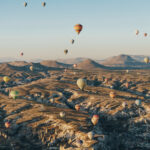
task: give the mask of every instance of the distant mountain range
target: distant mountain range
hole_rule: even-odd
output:
[[[40,64],[44,66],[49,67],[62,68],[73,66],[71,65],[62,63],[57,61],[51,60],[43,60],[45,61],[41,61]]]
[[[44,59],[36,59],[26,60],[22,58],[22,59],[15,58],[9,57],[1,57],[0,59],[0,63],[7,62],[20,61],[21,62],[22,61],[31,62],[38,63],[42,61]]]
[[[121,55],[115,56],[102,60],[91,60],[93,59],[79,57],[79,58],[66,59],[50,60],[44,60],[38,59],[30,61],[21,61],[14,58],[0,58],[0,62],[3,63],[5,63],[4,62],[13,66],[27,66],[35,64],[35,65],[37,64],[41,65],[40,69],[43,65],[43,67],[60,68],[73,68],[73,64],[77,64],[77,69],[86,69],[84,70],[93,69],[128,69],[126,68],[133,69],[150,69],[150,62],[149,64],[145,64],[144,62],[144,58],[147,56],[137,55],[127,55],[123,54]]]
[[[82,62],[87,59],[89,58],[85,58],[79,57],[78,58],[64,59],[57,59],[57,61],[62,63],[69,64],[76,64]]]
[[[117,67],[115,66],[123,67],[138,66],[142,66],[146,64],[143,62],[138,61],[134,59],[130,56],[128,55],[123,55],[122,53],[122,55],[111,57],[107,59],[106,59],[101,63],[104,65],[109,66],[113,66]]]

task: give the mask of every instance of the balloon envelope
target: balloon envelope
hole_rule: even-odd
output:
[[[24,7],[28,6],[27,5],[27,2],[24,2]]]
[[[6,121],[8,122],[5,122],[5,127],[8,128],[10,127],[10,122]]]
[[[116,96],[117,95],[113,92],[109,92],[111,93],[109,94],[111,98],[115,98]]]
[[[16,99],[19,94],[19,92],[17,91],[11,91],[10,93],[10,97],[14,99]]]
[[[65,112],[60,112],[60,117],[64,118],[65,116]]]
[[[123,102],[122,105],[124,108],[128,106],[129,105],[125,102]]]
[[[140,34],[139,33],[139,30],[136,30],[136,35]]]
[[[6,76],[4,76],[3,79],[5,83],[7,83],[12,79],[10,77]]]
[[[71,42],[73,45],[75,41],[74,40],[73,38],[71,41]]]
[[[149,62],[149,57],[145,57],[144,60],[144,61],[147,65]]]
[[[146,33],[144,33],[144,37],[147,37],[148,34]]]
[[[136,105],[139,106],[141,105],[141,100],[137,99],[135,102]]]
[[[45,7],[46,6],[46,2],[42,2],[42,6]]]
[[[30,66],[29,70],[30,69],[32,72],[33,70],[33,66]]]
[[[80,24],[76,24],[74,27],[75,31],[79,34],[80,34],[81,30],[82,32],[83,26]]]
[[[54,103],[55,99],[54,101],[54,98],[51,98],[50,101],[52,103]]]
[[[88,136],[90,140],[92,140],[94,136],[94,134],[91,130],[91,132],[88,132]]]
[[[64,49],[64,53],[67,54],[68,52],[67,48],[65,51]]]
[[[96,125],[97,124],[99,120],[99,116],[97,115],[93,115],[92,120],[91,118],[91,122],[94,124],[92,125]]]
[[[126,88],[129,88],[129,83],[128,82],[125,84]]]
[[[80,79],[77,80],[77,85],[81,90],[85,90],[84,89],[87,84],[85,79],[80,78]]]
[[[75,108],[78,112],[80,109],[80,105],[76,104],[75,107]]]
[[[74,64],[73,67],[76,68],[77,66],[77,64]]]

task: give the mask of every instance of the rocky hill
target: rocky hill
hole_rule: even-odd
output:
[[[130,56],[126,55],[121,55],[117,56],[111,57],[107,59],[100,63],[104,64],[102,65],[117,67],[146,67],[150,66],[150,65],[146,65],[144,62],[140,62],[134,59]]]
[[[0,64],[0,137],[0,150],[31,150],[35,149],[44,150],[54,149],[67,150],[101,150],[132,150],[136,149],[141,150],[149,150],[150,146],[149,142],[150,136],[150,89],[149,70],[133,70],[128,72],[111,70],[99,69],[95,71],[91,69],[86,70],[70,69],[65,70],[63,69],[55,69],[50,67],[46,67],[47,71],[43,69],[30,71],[31,70],[23,70],[26,65],[20,67],[7,64]],[[81,63],[81,67],[92,68],[102,68],[104,67],[89,59]],[[79,89],[76,83],[78,78],[83,78],[87,80],[87,85],[83,91]],[[12,79],[7,83],[3,82],[3,78],[6,74]],[[97,124],[93,124],[92,117],[95,115],[99,117]],[[12,91],[18,91],[19,93],[14,99],[10,93]],[[32,64],[35,67],[43,68],[44,66],[38,63]],[[79,106],[77,110],[77,105]]]
[[[49,67],[61,68],[65,68],[71,66],[71,65],[66,64],[55,61],[50,60],[46,60],[39,63],[41,64],[41,65]]]
[[[101,69],[106,69],[108,68],[104,66],[100,64],[99,64],[96,62],[90,59],[87,59],[77,64],[77,68],[79,69],[88,70]]]

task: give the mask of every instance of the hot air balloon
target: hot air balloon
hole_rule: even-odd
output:
[[[30,66],[29,68],[32,72],[33,70],[33,66]]]
[[[67,55],[68,51],[67,49],[65,50],[64,51],[65,55]]]
[[[71,41],[71,42],[73,45],[75,41],[74,40],[73,38]]]
[[[22,51],[20,55],[23,56],[24,54]]]
[[[136,35],[140,34],[139,33],[139,30],[136,30]]]
[[[81,105],[77,104],[76,103],[75,108],[78,112],[80,110],[80,106]]]
[[[63,118],[65,117],[65,112],[60,112],[60,117]]]
[[[10,124],[11,125],[9,121],[6,121],[5,123],[5,127],[8,128],[10,128]]]
[[[148,34],[146,33],[144,33],[144,37],[147,37]]]
[[[73,72],[74,75],[77,75],[77,72]]]
[[[50,101],[52,103],[54,103],[55,99],[54,101],[54,98],[51,98]]]
[[[10,77],[6,76],[4,76],[3,79],[5,83],[7,83],[12,79]]]
[[[73,67],[76,68],[77,66],[77,64],[74,64]]]
[[[129,88],[129,83],[127,81],[125,84],[126,89],[127,88]]]
[[[123,102],[122,104],[122,108],[123,106],[124,108],[128,106],[129,105],[125,102]]]
[[[85,79],[80,78],[80,79],[77,80],[77,85],[81,90],[85,90],[84,89],[87,84]]]
[[[92,120],[91,118],[91,122],[94,124],[92,125],[96,125],[98,123],[99,119],[99,115],[93,115]]]
[[[80,24],[76,24],[74,27],[75,30],[79,35],[82,30],[83,26]]]
[[[46,6],[46,2],[42,2],[42,6],[45,7]]]
[[[91,131],[92,132],[88,132],[88,137],[91,141],[93,139],[94,135],[95,134]]]
[[[139,106],[141,105],[141,100],[139,99],[138,98],[135,102],[136,105]]]
[[[149,57],[145,57],[144,60],[144,61],[147,65],[149,62]]]
[[[67,69],[64,69],[65,74],[67,71]]]
[[[107,78],[105,78],[104,81],[106,83],[108,83],[109,79]]]
[[[27,5],[27,2],[24,2],[24,7],[28,6]]]
[[[16,91],[11,91],[9,95],[11,98],[15,99],[19,96],[19,92],[15,90]]]
[[[110,92],[110,94],[109,94],[111,98],[115,98],[116,96],[115,92]]]

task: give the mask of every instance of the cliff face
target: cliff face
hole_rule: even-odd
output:
[[[47,68],[47,72],[41,70],[29,71],[17,70],[12,66],[6,65],[0,68],[0,93],[0,149],[30,150],[35,149],[43,150],[54,149],[69,150],[73,149],[76,150],[80,149],[97,150],[101,149],[105,150],[122,149],[135,149],[146,150],[150,149],[150,145],[148,141],[150,137],[150,106],[149,102],[150,98],[150,93],[149,70],[138,71],[133,70],[128,73],[121,71],[97,70],[96,72],[92,71],[80,71],[76,69],[68,69],[66,72],[62,70],[54,70]],[[79,90],[76,84],[77,78],[84,78],[88,81],[84,91]],[[16,100],[9,97],[9,91],[14,90],[19,91],[19,95]],[[91,120],[92,116],[96,114],[99,116],[99,122],[94,126]],[[12,78],[9,83],[4,83],[2,79],[4,75],[8,75]],[[110,98],[110,92],[115,92],[115,98]],[[79,111],[74,109],[77,104],[81,107]],[[9,122],[9,128],[6,128],[5,123]],[[137,103],[137,99],[141,101],[141,105]],[[94,137],[90,136],[91,131]],[[5,70],[9,69],[9,74]]]

